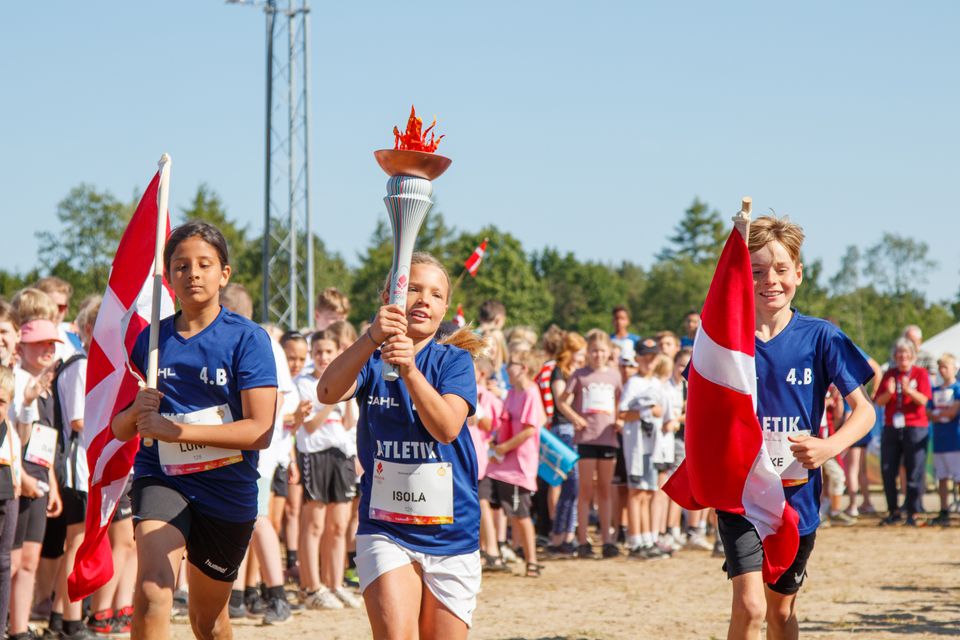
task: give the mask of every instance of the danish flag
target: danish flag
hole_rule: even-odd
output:
[[[140,385],[127,363],[138,334],[150,324],[153,284],[153,269],[158,210],[158,192],[160,177],[159,171],[147,188],[120,241],[95,325],[87,363],[86,394],[83,435],[90,471],[88,501],[84,538],[77,552],[74,568],[68,580],[69,597],[74,601],[84,598],[108,582],[113,574],[112,553],[107,531],[125,486],[139,446],[139,437],[123,442],[116,439],[110,426],[114,415],[132,403]],[[160,297],[162,318],[174,313],[173,296],[166,285]],[[169,217],[165,234],[170,233]]]
[[[469,274],[475,277],[481,263],[485,255],[488,240],[486,237],[482,242],[473,252],[469,258],[465,261],[464,266]]]
[[[462,304],[458,304],[455,317],[453,321],[457,326],[461,328],[465,326],[466,322],[465,317],[463,311]]]
[[[701,316],[701,326],[696,336],[688,376],[688,402],[685,430],[686,458],[663,488],[678,504],[688,509],[714,508],[744,516],[757,530],[764,548],[763,577],[766,583],[774,583],[794,561],[799,545],[798,514],[786,501],[781,480],[770,461],[756,413],[757,399],[755,339],[754,292],[749,255],[745,239],[735,228],[727,240],[717,266]]]

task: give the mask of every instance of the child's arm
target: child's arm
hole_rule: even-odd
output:
[[[571,403],[576,393],[576,386],[573,378],[569,386],[564,385],[563,394],[558,396],[554,391],[555,404],[555,408],[571,422],[577,430],[581,430],[587,426],[587,420],[576,411],[575,411]],[[558,385],[562,381],[557,381]]]
[[[383,346],[381,353],[384,360],[397,368],[405,384],[423,425],[434,438],[444,444],[449,444],[457,438],[466,420],[469,409],[468,402],[458,395],[450,393],[441,395],[416,367],[413,340],[405,334],[395,337]]]
[[[356,391],[356,379],[363,367],[373,354],[388,338],[406,334],[407,323],[404,311],[397,305],[387,305],[380,308],[374,321],[363,335],[337,357],[325,370],[317,384],[317,393],[320,403],[333,404],[351,398]]]
[[[347,400],[345,403],[345,409],[342,416],[342,423],[345,430],[349,430],[355,427],[358,422],[358,416],[355,408],[356,404],[351,400]]]
[[[147,437],[166,442],[177,442],[244,450],[256,450],[268,448],[271,440],[277,401],[277,388],[272,386],[246,389],[240,391],[243,415],[248,417],[230,423],[218,425],[177,424],[154,411],[144,413],[134,419],[136,431],[143,437]]]
[[[330,405],[323,405],[321,409],[314,414],[312,418],[304,420],[303,425],[305,432],[311,435],[318,428],[323,425],[324,422],[336,406],[334,403]]]
[[[48,471],[49,496],[46,511],[48,518],[56,518],[62,513],[63,505],[60,494],[55,472],[51,466]]]
[[[494,448],[494,452],[501,458],[511,451],[517,448],[524,442],[535,435],[536,431],[536,427],[529,425],[523,425],[523,429],[512,437],[502,443],[497,444]]]
[[[876,393],[874,398],[874,402],[879,405],[886,405],[896,392],[896,382],[895,377],[896,373],[893,373],[887,378],[885,383],[883,382],[879,383],[879,388]]]
[[[804,435],[787,437],[792,444],[790,448],[797,460],[801,462],[804,468],[813,469],[820,467],[827,460],[834,457],[859,440],[871,430],[876,416],[872,405],[863,392],[861,386],[845,397],[852,410],[850,418],[846,421],[844,427],[826,439]]]

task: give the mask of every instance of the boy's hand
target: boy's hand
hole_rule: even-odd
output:
[[[296,463],[291,461],[291,463],[288,468],[288,472],[287,485],[294,485],[299,484],[301,479],[301,475],[298,467]]]
[[[828,439],[824,439],[803,434],[795,436],[788,436],[788,440],[793,443],[790,448],[794,456],[802,465],[805,469],[814,469],[818,468],[828,460],[836,456],[838,452],[834,450],[834,448]]]
[[[368,329],[369,336],[376,343],[382,345],[390,337],[396,335],[405,335],[407,328],[407,320],[405,312],[399,305],[385,305],[380,308],[373,322]]]
[[[55,373],[55,365],[51,365],[45,369],[37,376],[29,382],[24,391],[24,404],[30,404],[39,397],[47,397],[50,392],[51,386]]]
[[[586,419],[578,413],[574,413],[572,423],[577,431],[581,430],[587,427],[588,423]]]

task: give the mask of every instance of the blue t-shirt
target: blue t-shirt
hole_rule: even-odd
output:
[[[950,422],[942,423],[931,421],[933,428],[933,452],[938,453],[960,451],[960,412]],[[928,402],[928,407],[932,409],[936,407],[945,408],[960,400],[960,382],[955,382],[950,385],[941,385],[934,388],[932,400]]]
[[[185,339],[174,328],[175,314],[160,322],[158,388],[163,394],[159,412],[166,414],[186,414],[227,404],[234,422],[244,418],[240,391],[260,387],[277,387],[277,373],[269,336],[260,326],[221,307],[219,315],[211,324],[194,336]],[[258,450],[242,451],[242,461],[217,468],[180,475],[167,475],[161,467],[158,450],[159,442],[150,447],[141,446],[134,463],[135,478],[156,477],[181,493],[210,516],[231,522],[249,522],[257,518]],[[149,333],[148,327],[138,335],[130,360],[141,372],[146,371]]]
[[[844,398],[873,377],[873,371],[852,341],[832,324],[824,320],[805,316],[794,310],[793,316],[784,330],[767,342],[756,339],[756,363],[758,383],[758,418],[763,429],[780,432],[809,430],[812,436],[818,436],[824,409],[826,392],[830,384],[835,384]],[[784,488],[787,500],[799,514],[799,535],[808,535],[819,526],[819,502],[822,486],[820,469],[813,469],[808,472],[808,483]]]
[[[479,501],[477,491],[478,468],[475,449],[465,421],[455,441],[449,444],[441,444],[425,428],[412,404],[410,396],[402,379],[391,382],[384,381],[380,352],[376,351],[358,374],[356,396],[360,409],[357,430],[358,457],[363,468],[358,534],[384,534],[400,544],[415,551],[433,555],[458,555],[479,550]],[[369,516],[374,458],[389,462],[414,465],[421,463],[450,462],[453,470],[453,523],[416,525],[375,519]],[[469,353],[459,348],[431,342],[415,356],[416,367],[441,395],[454,394],[468,402],[470,416],[474,413],[477,400],[477,388],[472,359]]]

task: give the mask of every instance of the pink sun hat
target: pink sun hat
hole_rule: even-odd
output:
[[[38,319],[24,323],[21,327],[21,337],[20,341],[23,343],[36,343],[50,341],[63,342],[59,335],[57,328],[53,322],[43,319]]]

